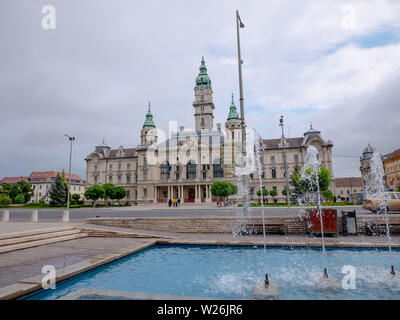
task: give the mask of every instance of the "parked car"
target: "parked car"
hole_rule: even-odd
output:
[[[365,199],[362,206],[363,208],[364,209],[372,211],[374,213],[378,212],[384,196],[384,199],[386,199],[386,206],[389,212],[390,211],[399,211],[400,209],[400,192],[385,192],[382,194],[380,194],[373,197],[369,197],[365,198]]]

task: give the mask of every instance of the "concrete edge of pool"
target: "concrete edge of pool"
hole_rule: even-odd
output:
[[[125,249],[115,250],[100,255],[94,256],[81,262],[56,270],[56,283],[63,281],[83,273],[104,265],[158,244],[165,245],[184,245],[237,246],[263,246],[263,241],[233,241],[197,240],[176,240],[178,239],[164,240],[159,239],[147,243],[129,247]],[[29,294],[42,289],[42,283],[43,273],[39,275],[24,279],[6,287],[0,288],[0,300],[12,300]],[[333,248],[377,248],[386,249],[388,245],[368,242],[341,242],[339,243],[326,243],[326,247]],[[310,247],[319,248],[321,245],[317,243],[309,243],[306,241],[294,243],[279,241],[269,241],[267,247]],[[400,244],[392,244],[392,248],[400,248]]]

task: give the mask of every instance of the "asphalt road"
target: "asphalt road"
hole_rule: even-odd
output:
[[[190,217],[203,216],[235,216],[242,212],[242,208],[209,208],[199,209],[180,207],[182,208],[167,208],[163,209],[157,208],[141,208],[135,207],[134,209],[124,207],[120,208],[92,208],[70,209],[70,221],[83,222],[86,218],[105,217],[179,217],[186,216]],[[39,222],[56,222],[61,221],[63,209],[43,209],[38,211]],[[263,209],[266,216],[287,215],[303,215],[305,208],[276,208],[268,207]],[[10,209],[10,221],[30,221],[32,209]],[[349,211],[355,210],[359,213],[371,213],[359,207],[337,207],[338,211],[344,210]],[[262,208],[250,208],[250,214],[257,216],[262,215]]]

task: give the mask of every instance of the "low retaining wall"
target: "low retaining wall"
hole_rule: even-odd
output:
[[[244,223],[255,226],[258,233],[262,233],[262,217],[251,217],[247,219],[240,217],[214,217],[208,216],[206,217],[142,217],[120,218],[89,218],[85,221],[91,224],[129,228],[140,230],[158,231],[180,233],[230,233],[239,226]],[[308,231],[304,216],[265,216],[266,228],[267,233],[290,234],[304,234]],[[357,215],[357,223],[358,233],[366,233],[365,223],[375,223],[384,227],[385,220],[384,215],[363,215]],[[400,233],[400,215],[390,214],[389,219],[392,233]],[[343,233],[341,214],[338,214],[338,229],[339,233]]]

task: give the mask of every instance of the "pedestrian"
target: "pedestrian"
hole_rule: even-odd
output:
[[[180,198],[179,197],[177,201],[178,205],[179,207],[181,202]]]
[[[171,207],[172,205],[172,201],[170,198],[168,201],[168,207]]]
[[[173,205],[173,207],[176,207],[176,201],[175,197],[172,201]]]

